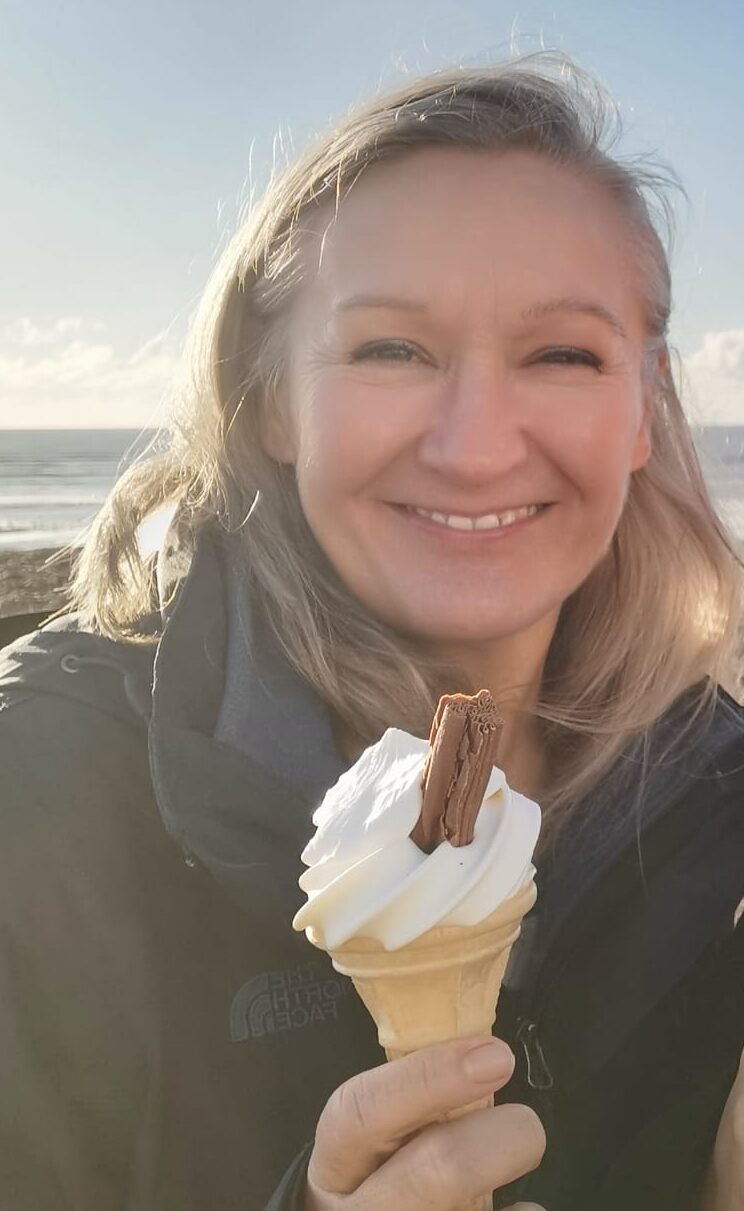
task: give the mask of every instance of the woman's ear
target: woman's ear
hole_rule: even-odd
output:
[[[278,392],[261,402],[259,429],[262,446],[267,454],[278,463],[295,465],[297,458],[297,446],[293,422],[288,401]]]
[[[654,399],[662,384],[669,375],[669,359],[666,343],[655,353],[649,368],[644,375],[643,400],[643,409],[634,445],[632,459],[632,470],[639,470],[648,463],[652,450],[651,434]]]
[[[644,411],[636,437],[630,466],[633,471],[641,469],[648,463],[651,455],[651,418],[649,409],[644,404]]]

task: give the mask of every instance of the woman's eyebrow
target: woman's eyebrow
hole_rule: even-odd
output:
[[[337,300],[333,305],[332,309],[334,313],[344,312],[355,308],[380,308],[424,312],[429,309],[426,303],[394,296],[358,294],[345,299]]]
[[[568,296],[535,303],[523,310],[520,318],[525,321],[538,320],[550,314],[562,311],[589,315],[599,319],[611,327],[622,340],[627,341],[628,335],[625,327],[615,312],[599,301],[572,296]],[[332,308],[335,313],[345,312],[357,308],[376,308],[412,311],[422,313],[428,310],[428,304],[422,301],[393,296],[358,294],[336,301]]]
[[[627,341],[628,337],[627,330],[615,312],[599,301],[571,296],[536,303],[531,305],[522,312],[521,318],[525,320],[539,319],[549,314],[560,311],[585,314],[598,318],[611,327],[622,340]]]

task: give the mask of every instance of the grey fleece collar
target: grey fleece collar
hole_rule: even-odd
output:
[[[183,849],[197,858],[259,923],[282,917],[288,924],[303,898],[296,882],[303,868],[299,856],[313,830],[311,815],[325,791],[346,767],[332,746],[330,723],[324,706],[269,640],[268,628],[257,628],[237,579],[230,576],[229,537],[215,526],[200,530],[188,571],[166,614],[164,629],[155,660],[149,739],[150,763],[156,796],[166,828]]]
[[[215,738],[245,754],[276,776],[320,798],[327,788],[335,782],[346,767],[335,746],[327,708],[312,687],[300,678],[278,647],[275,637],[252,601],[248,580],[236,560],[227,560],[225,572],[227,639],[224,689],[214,733]]]

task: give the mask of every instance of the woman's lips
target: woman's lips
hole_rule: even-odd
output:
[[[414,506],[396,505],[392,506],[401,517],[425,532],[446,540],[462,543],[480,542],[503,538],[508,534],[523,530],[543,516],[552,505],[546,503],[515,510],[508,510],[498,514],[485,514],[475,517],[454,514],[450,515],[421,509]]]

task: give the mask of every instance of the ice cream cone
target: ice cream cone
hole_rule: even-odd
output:
[[[529,872],[541,822],[538,805],[509,788],[496,760],[503,720],[488,690],[472,695],[444,695],[439,702],[428,745],[410,734],[390,728],[328,792],[313,818],[317,832],[301,855],[308,870],[299,880],[309,899],[293,920],[294,929],[304,929],[308,940],[328,953],[336,970],[350,977],[376,1024],[380,1043],[390,1061],[430,1045],[491,1033],[510,950],[537,895],[533,878],[507,899],[502,898]],[[490,1096],[440,1116],[441,1122],[493,1104]],[[471,1202],[459,1211],[485,1211],[492,1206],[491,1194]],[[498,905],[476,925],[468,922]]]
[[[510,950],[520,931],[522,919],[536,901],[536,887],[532,880],[479,924],[468,926],[443,926],[429,930],[408,945],[388,952],[378,940],[368,937],[353,938],[329,954],[336,970],[350,977],[376,1023],[380,1043],[390,1060],[425,1046],[475,1034],[490,1033],[495,1016],[498,997]],[[309,932],[310,941],[323,944]]]
[[[532,907],[537,896],[534,879],[525,886],[480,923],[470,926],[444,926],[428,930],[411,944],[388,952],[379,941],[368,937],[353,938],[329,954],[336,970],[350,977],[377,1026],[379,1040],[389,1061],[426,1046],[478,1034],[490,1034],[495,1017],[500,988],[513,944],[519,935],[523,918]],[[491,1096],[445,1115],[443,1121],[492,1104]],[[492,1206],[491,1197],[470,1204],[462,1211],[481,1211]],[[308,932],[309,939],[322,946],[321,940]]]

